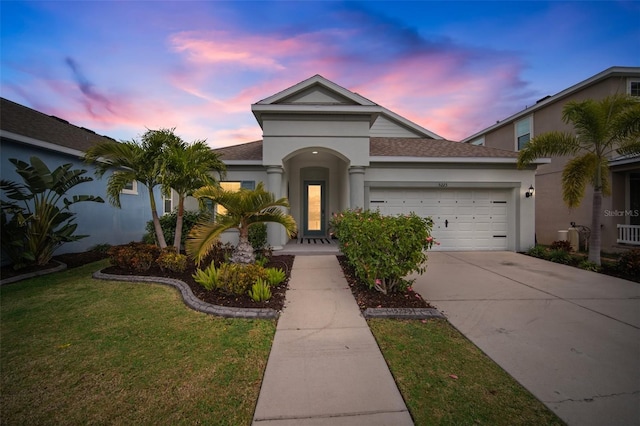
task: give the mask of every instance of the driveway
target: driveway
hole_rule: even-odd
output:
[[[545,261],[513,252],[431,252],[429,256],[427,272],[417,278],[413,288],[448,317],[451,323],[497,363],[570,425],[640,425],[640,284]]]

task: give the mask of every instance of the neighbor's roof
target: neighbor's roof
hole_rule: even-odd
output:
[[[113,139],[99,135],[88,129],[76,126],[58,117],[47,115],[4,98],[0,98],[0,135],[9,139],[46,147],[71,153],[84,152],[89,148],[101,142],[113,141]]]
[[[412,158],[490,158],[513,159],[517,158],[518,153],[510,151],[466,144],[445,140],[439,140],[423,138],[389,138],[375,137],[370,139],[370,157],[396,157],[408,160]],[[214,150],[221,156],[222,161],[262,161],[262,140],[253,142],[222,148]]]

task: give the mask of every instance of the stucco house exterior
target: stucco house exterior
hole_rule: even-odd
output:
[[[516,152],[534,136],[550,131],[573,131],[572,127],[562,122],[562,110],[567,101],[579,101],[587,99],[600,99],[613,94],[627,94],[640,97],[640,67],[616,67],[607,69],[556,94],[541,99],[535,104],[463,140],[467,145],[477,145]],[[610,160],[610,180],[612,188],[612,196],[603,198],[602,215],[602,250],[606,252],[640,245],[640,157],[617,157]],[[588,185],[584,200],[578,208],[569,211],[562,199],[561,180],[562,170],[570,157],[554,157],[549,164],[539,166],[536,173],[535,197],[536,201],[536,234],[538,243],[549,244],[558,239],[558,230],[567,230],[572,222],[589,227],[591,223],[592,188]]]
[[[0,97],[0,168],[1,178],[19,183],[23,182],[8,159],[17,158],[28,163],[31,156],[37,156],[52,170],[63,164],[72,163],[74,169],[85,169],[89,171],[85,176],[93,177],[94,181],[81,184],[71,189],[68,195],[81,194],[100,196],[106,203],[79,203],[70,207],[76,214],[75,223],[79,224],[76,233],[90,236],[81,240],[63,245],[55,254],[82,252],[98,244],[120,244],[141,240],[144,232],[146,223],[151,217],[147,189],[133,181],[131,187],[123,191],[121,198],[122,209],[115,208],[107,202],[106,187],[109,172],[101,179],[95,179],[95,167],[83,163],[81,157],[88,148],[98,143],[113,140],[87,129],[75,126],[62,119],[44,114]]]
[[[350,91],[318,74],[252,105],[251,109],[263,132],[262,140],[216,149],[228,168],[225,184],[252,188],[260,181],[278,197],[287,196],[290,202],[290,212],[298,224],[298,238],[310,237],[327,238],[330,234],[329,223],[331,215],[350,208],[378,209],[385,214],[417,213],[434,219],[433,235],[441,244],[438,250],[499,250],[524,251],[534,245],[535,199],[526,196],[527,189],[535,184],[535,166],[519,171],[516,166],[517,153],[510,149],[491,148],[449,141],[356,93]],[[281,226],[269,226],[268,243],[276,249],[283,247],[289,241]],[[549,161],[542,158],[538,164]]]

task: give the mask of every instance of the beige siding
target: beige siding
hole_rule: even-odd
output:
[[[422,136],[394,122],[383,116],[379,116],[376,120],[370,130],[371,137],[422,137]]]

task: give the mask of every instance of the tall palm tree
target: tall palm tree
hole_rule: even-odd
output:
[[[613,95],[600,100],[571,101],[564,106],[562,118],[565,123],[573,125],[575,133],[554,131],[542,134],[532,139],[519,153],[518,166],[522,168],[540,157],[553,156],[574,156],[565,166],[562,175],[563,199],[570,209],[579,206],[584,196],[587,182],[593,187],[591,231],[588,260],[600,266],[602,197],[610,195],[609,170],[609,159],[614,155],[640,155],[640,102],[632,97],[624,95]]]
[[[194,226],[186,243],[186,252],[199,263],[209,253],[220,234],[229,229],[239,229],[239,242],[230,260],[235,263],[252,263],[256,260],[249,239],[249,227],[257,223],[273,222],[282,224],[289,236],[296,231],[297,226],[293,217],[283,212],[280,207],[288,208],[289,204],[286,198],[276,200],[274,194],[264,190],[263,182],[259,182],[255,190],[243,189],[236,191],[230,191],[214,186],[207,186],[195,191],[193,195],[200,200],[207,199],[222,206],[227,210],[225,214],[219,214],[214,221],[203,220]]]
[[[181,141],[171,145],[165,150],[165,157],[162,167],[161,181],[164,195],[169,196],[172,189],[178,194],[178,207],[175,234],[173,245],[179,252],[181,243],[184,211],[184,202],[186,197],[192,195],[195,190],[204,186],[215,184],[216,180],[211,173],[216,172],[221,179],[225,176],[226,165],[219,159],[219,155],[210,149],[204,141],[197,141],[190,145]]]
[[[101,177],[109,170],[115,169],[114,173],[110,176],[107,185],[107,195],[110,203],[117,207],[121,207],[120,194],[131,181],[138,181],[148,189],[152,218],[156,235],[161,248],[165,248],[166,244],[160,223],[153,189],[161,183],[161,173],[164,150],[169,146],[180,143],[179,138],[175,136],[172,129],[162,129],[160,130],[149,130],[143,134],[140,141],[105,142],[91,147],[84,155],[85,162],[95,164],[97,177]]]

